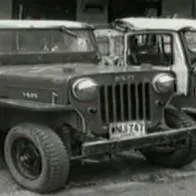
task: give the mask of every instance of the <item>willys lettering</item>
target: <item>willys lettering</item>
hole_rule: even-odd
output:
[[[135,76],[133,75],[123,75],[119,76],[115,76],[114,78],[116,82],[123,82],[128,81],[133,82],[135,78]]]

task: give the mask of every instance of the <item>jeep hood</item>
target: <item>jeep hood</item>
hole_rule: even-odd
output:
[[[141,70],[145,68],[132,68],[134,67],[127,68],[107,66],[99,66],[95,64],[90,64],[75,63],[71,64],[61,64],[41,65],[31,66],[27,65],[19,66],[0,66],[0,97],[5,97],[11,99],[24,100],[28,100],[37,101],[45,103],[51,103],[53,99],[51,98],[54,93],[58,95],[58,99],[56,104],[64,105],[69,103],[69,99],[68,86],[75,80],[71,80],[78,77],[94,75],[98,76],[101,75],[98,79],[100,84],[106,82],[113,83],[114,79],[112,75],[118,75],[122,73],[138,73],[138,79],[145,77],[143,76],[150,77],[161,71],[158,69],[153,68]]]
[[[167,70],[167,69],[160,67],[142,68],[144,67],[132,67],[130,66],[127,68],[112,66],[99,66],[94,64],[82,63],[73,63],[69,64],[62,64],[42,65],[33,65],[11,66],[1,66],[0,69],[0,76],[10,76],[21,77],[40,78],[51,79],[58,78],[58,80],[66,80],[72,77],[82,75],[100,74],[107,73],[131,72],[152,71],[156,72],[157,71],[161,71]]]

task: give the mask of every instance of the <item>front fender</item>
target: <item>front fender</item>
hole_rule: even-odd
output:
[[[55,129],[61,125],[66,124],[77,130],[84,132],[85,128],[85,122],[83,117],[81,113],[76,109],[75,109],[70,105],[58,105],[48,103],[38,102],[27,100],[5,99],[0,99],[0,104],[3,109],[0,114],[3,116],[0,120],[1,128],[4,129],[8,129],[13,126],[20,123],[27,122],[32,122],[43,123],[48,125]]]
[[[29,100],[25,100],[9,99],[1,98],[0,101],[0,105],[4,107],[8,107],[21,109],[25,109],[33,111],[44,111],[42,112],[49,111],[72,111],[75,109],[72,106],[68,105],[53,104],[49,103],[38,102]]]

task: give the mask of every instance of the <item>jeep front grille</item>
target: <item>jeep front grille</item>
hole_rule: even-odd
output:
[[[150,108],[150,83],[145,83],[141,82],[143,83],[120,84],[116,84],[107,86],[102,86],[100,87],[99,96],[100,113],[103,125],[104,124],[114,122],[122,122],[132,120],[150,120],[151,113]]]

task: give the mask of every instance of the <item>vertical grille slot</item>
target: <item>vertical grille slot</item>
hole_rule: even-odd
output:
[[[146,102],[145,100],[146,106],[145,110],[146,120],[150,120],[151,118],[150,101],[151,103],[150,96],[150,89],[151,87],[149,83],[147,83],[146,82],[145,87],[144,93],[145,91],[144,95],[145,93],[145,98]]]
[[[130,119],[136,119],[136,112],[137,108],[136,103],[135,88],[135,84],[131,84],[130,89],[131,93],[130,91],[131,95],[131,97],[132,103],[131,101],[132,108],[131,112],[132,114],[132,118]]]
[[[142,83],[121,84],[117,84],[106,86],[101,86],[100,89],[99,93],[100,107],[100,111],[102,122],[103,123],[105,124],[113,122],[122,122],[132,120],[150,120],[150,114],[151,116],[150,109],[150,84],[148,83],[140,82]]]

